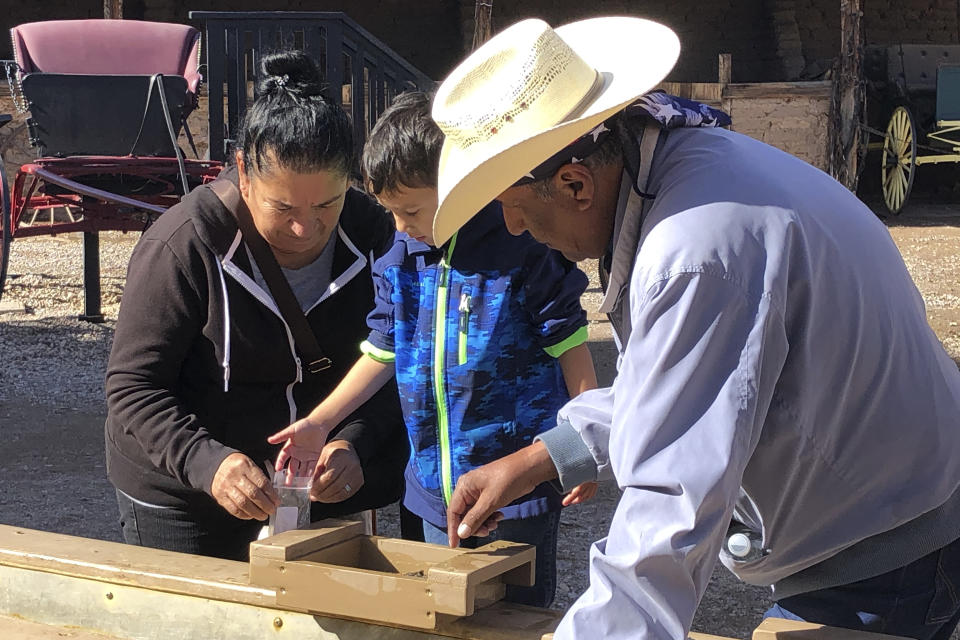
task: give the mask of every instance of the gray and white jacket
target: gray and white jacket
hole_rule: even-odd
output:
[[[929,326],[921,298],[886,227],[853,194],[816,168],[756,140],[721,129],[677,129],[665,134],[654,156],[646,191],[654,196],[645,208],[626,172],[618,210],[609,285],[603,307],[619,330],[620,367],[612,387],[584,392],[561,409],[557,427],[542,435],[566,490],[589,478],[615,479],[623,492],[607,538],[594,543],[590,555],[591,585],[562,620],[556,638],[686,638],[696,607],[706,587],[732,517],[759,533],[766,556],[744,564],[722,555],[723,562],[746,583],[775,586],[776,597],[859,580],[900,567],[954,540],[960,533],[960,374]]]

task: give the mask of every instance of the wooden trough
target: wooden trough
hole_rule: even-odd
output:
[[[359,523],[328,523],[312,531],[288,532],[252,545],[251,564],[222,560],[0,525],[0,637],[22,640],[185,640],[219,638],[235,640],[350,640],[354,639],[417,640],[452,638],[467,640],[547,640],[559,622],[562,612],[497,602],[506,581],[528,582],[533,550],[523,545],[497,545],[469,551],[361,535]],[[890,640],[894,637],[774,619],[764,621],[753,633],[753,640]],[[693,632],[690,640],[730,640]],[[419,618],[431,617],[429,627]]]

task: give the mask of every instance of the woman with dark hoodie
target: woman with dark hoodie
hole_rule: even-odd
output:
[[[301,52],[283,52],[262,58],[259,96],[246,113],[236,151],[236,167],[226,170],[216,182],[197,188],[167,212],[143,235],[131,258],[106,379],[108,414],[105,427],[108,476],[117,490],[123,536],[128,543],[190,553],[240,559],[279,500],[265,472],[278,451],[265,438],[304,415],[337,386],[350,367],[367,332],[365,318],[374,305],[370,266],[391,244],[395,233],[390,218],[371,198],[348,185],[354,156],[351,125],[342,109],[322,98],[320,74],[314,62]],[[408,449],[395,387],[387,387],[342,423],[321,453],[323,472],[313,484],[313,520],[382,506],[399,499]],[[311,363],[275,294],[277,271],[282,273],[322,351],[324,361]],[[244,208],[253,222],[244,234],[237,223]],[[262,266],[271,254],[276,263],[271,270]],[[270,250],[253,257],[263,241]]]

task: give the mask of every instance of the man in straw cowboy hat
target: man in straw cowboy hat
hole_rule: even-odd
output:
[[[447,510],[451,545],[491,522],[497,509],[546,479],[568,488],[589,479],[615,478],[623,492],[607,538],[592,545],[590,559],[591,584],[559,625],[557,638],[684,638],[718,557],[745,582],[772,586],[776,604],[767,614],[920,638],[948,638],[958,619],[960,569],[960,374],[927,324],[922,301],[887,230],[861,202],[827,175],[781,151],[724,129],[700,127],[703,112],[656,93],[640,99],[667,75],[680,52],[677,37],[665,26],[635,18],[597,18],[552,29],[540,20],[523,21],[504,31],[473,53],[444,81],[434,101],[433,116],[445,133],[433,236],[440,244],[492,198],[500,200],[511,233],[527,232],[572,259],[599,258],[607,289],[601,310],[610,314],[621,356],[613,387],[581,393],[559,412],[557,425],[532,445],[461,477]]]

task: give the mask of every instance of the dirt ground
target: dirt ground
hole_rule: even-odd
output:
[[[75,319],[81,308],[80,237],[38,238],[14,242],[10,266],[11,273],[0,309],[0,437],[3,441],[4,461],[0,468],[0,523],[110,540],[119,540],[114,493],[105,476],[102,433],[103,418],[102,381],[123,283],[125,261],[136,240],[135,235],[106,234],[101,242],[105,323],[95,326]],[[960,362],[960,204],[944,205],[918,204],[887,224],[926,302],[930,322],[952,357]],[[587,566],[590,543],[604,536],[620,494],[616,486],[606,485],[592,502],[564,512],[558,561],[559,580],[556,607],[565,609],[588,584]],[[719,566],[695,618],[694,630],[746,639],[770,603],[766,589],[742,585]],[[602,382],[611,380],[614,372],[615,349],[609,337],[609,324],[591,312],[591,346]],[[378,515],[381,534],[398,535],[396,509],[384,509]],[[593,281],[584,299],[587,310],[595,310],[601,298],[592,263],[584,266]]]

